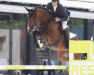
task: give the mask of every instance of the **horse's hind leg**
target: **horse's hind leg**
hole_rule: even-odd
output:
[[[82,56],[82,53],[75,53],[74,56],[74,60],[81,60]]]
[[[68,62],[69,60],[69,53],[66,51],[67,52],[63,51],[58,51],[57,56],[59,61],[60,60],[62,62]]]

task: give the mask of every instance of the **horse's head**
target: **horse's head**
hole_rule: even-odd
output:
[[[54,18],[51,13],[51,12],[46,9],[46,8],[41,7],[37,7],[33,9],[27,9],[26,7],[26,9],[28,12],[27,21],[28,19],[28,31],[32,31],[33,27],[36,26],[39,28],[40,28],[44,27],[42,26],[45,25],[54,19]]]
[[[27,17],[27,21],[28,21],[27,25],[27,29],[28,33],[32,33],[32,30],[35,24],[35,19],[36,15],[34,7],[33,9],[24,8],[28,11]]]

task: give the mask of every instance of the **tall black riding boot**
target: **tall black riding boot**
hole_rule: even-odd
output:
[[[69,28],[65,28],[67,29],[64,29],[64,37],[66,38],[66,42],[65,47],[67,49],[69,49]]]

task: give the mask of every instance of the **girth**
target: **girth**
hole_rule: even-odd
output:
[[[57,47],[59,43],[62,39],[64,36],[65,35],[61,35],[61,36],[57,42],[51,45],[46,43],[46,45],[45,43],[46,47],[50,47],[48,48],[55,50]]]

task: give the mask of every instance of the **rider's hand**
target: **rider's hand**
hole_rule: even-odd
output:
[[[60,21],[60,18],[56,17],[55,16],[55,20],[56,22]]]

